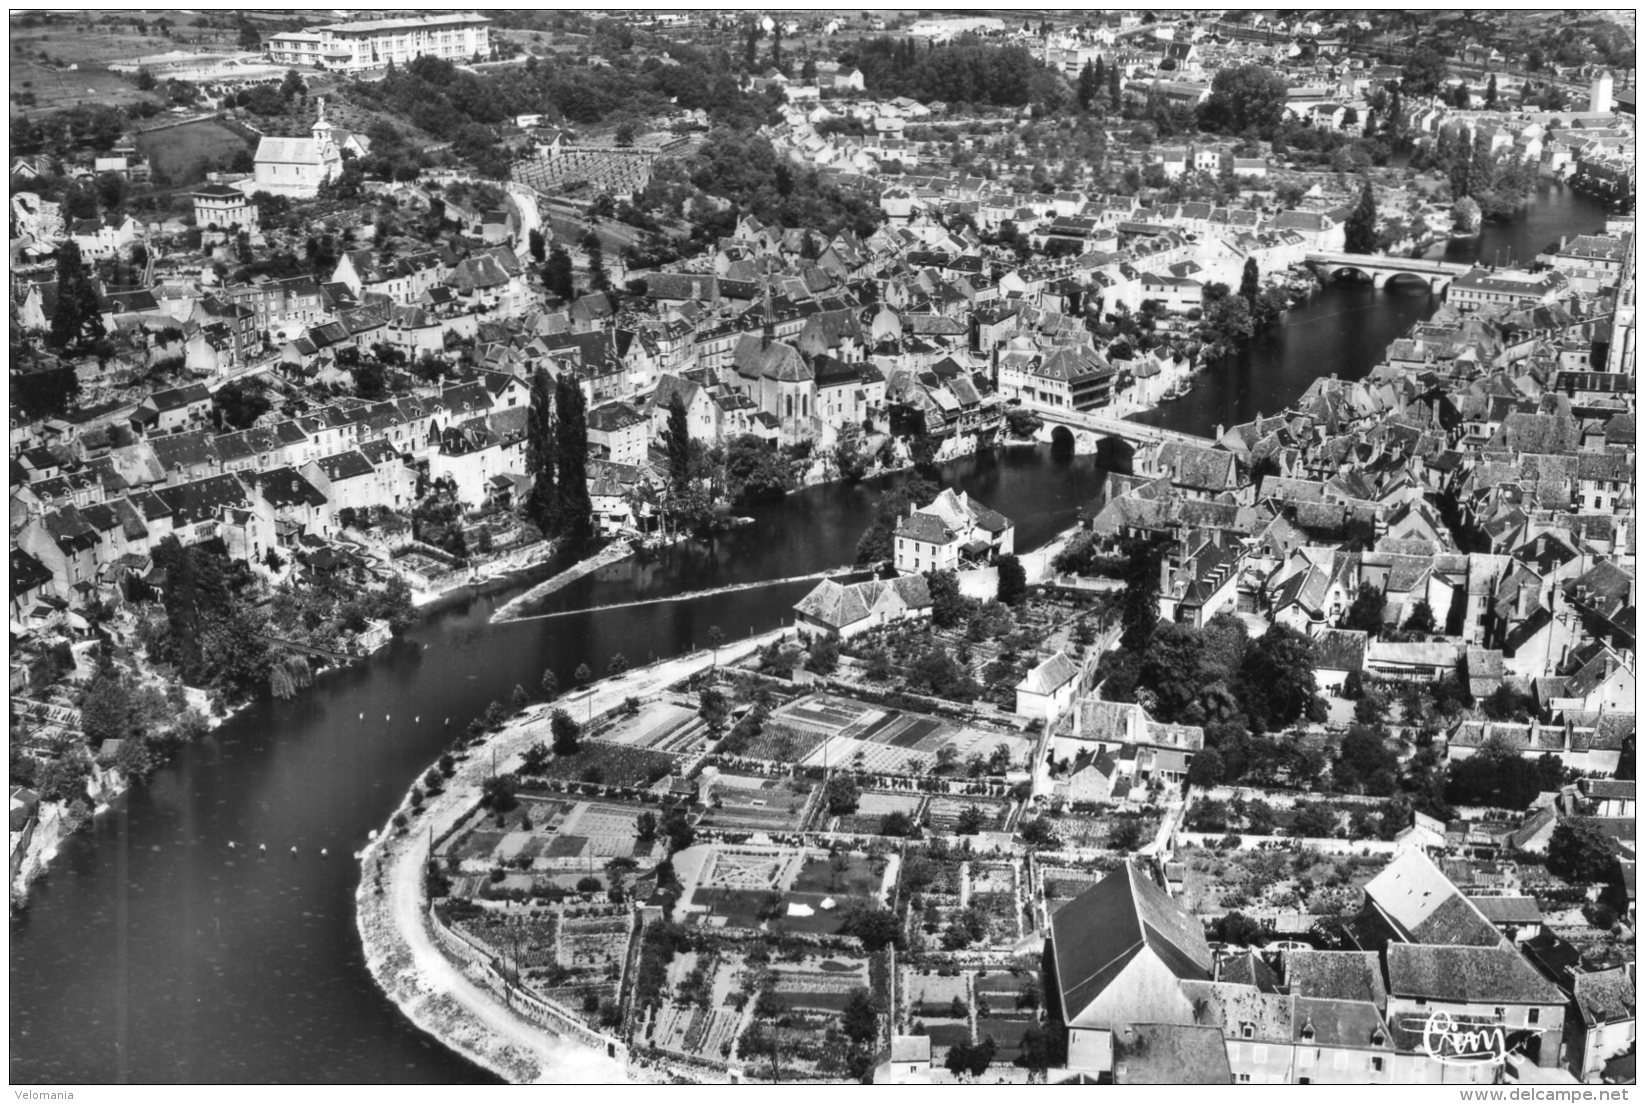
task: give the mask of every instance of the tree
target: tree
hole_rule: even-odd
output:
[[[308,89],[302,76],[294,69],[288,69],[280,86],[280,93],[283,99],[289,101],[295,97],[304,95]]]
[[[587,663],[582,663],[575,669],[573,677],[578,684],[586,687],[593,679],[593,671]]]
[[[838,643],[831,635],[821,634],[811,640],[807,668],[820,674],[832,674],[837,666],[840,653]]]
[[[878,1035],[879,1007],[867,988],[856,988],[850,992],[842,1013],[841,1026],[844,1033],[855,1044],[860,1047],[873,1043]]]
[[[1471,94],[1466,81],[1459,81],[1452,94],[1452,101],[1457,110],[1468,111],[1471,105]]]
[[[1486,88],[1484,102],[1485,110],[1495,110],[1498,102],[1498,87],[1496,74],[1492,73],[1489,77]]]
[[[1437,625],[1432,608],[1428,601],[1424,598],[1419,600],[1413,607],[1411,613],[1402,627],[1406,631],[1427,635],[1431,635],[1437,632]]]
[[[1298,719],[1317,693],[1311,642],[1299,632],[1284,625],[1274,624],[1256,642],[1244,663],[1242,687],[1247,715],[1270,730],[1280,728]]]
[[[707,631],[707,643],[715,651],[715,663],[717,666],[717,651],[726,642],[726,633],[717,625],[711,625]]]
[[[497,813],[505,813],[516,807],[518,783],[514,776],[510,774],[489,776],[482,784],[482,794],[480,805]]]
[[[545,668],[539,685],[545,697],[551,701],[557,697],[560,691],[560,686],[558,678],[552,668]]]
[[[1133,655],[1140,655],[1145,652],[1160,619],[1158,598],[1163,550],[1157,543],[1140,538],[1130,541],[1126,548],[1125,589],[1122,599],[1123,647]]]
[[[868,953],[876,953],[888,946],[903,947],[905,940],[903,930],[896,914],[886,909],[864,904],[856,904],[842,918],[839,930],[841,934],[856,936]]]
[[[1358,722],[1350,727],[1340,746],[1332,771],[1332,776],[1337,788],[1350,792],[1374,792],[1386,788],[1390,791],[1398,769],[1398,757],[1388,746],[1385,735],[1380,728]]]
[[[1224,762],[1219,752],[1214,748],[1206,748],[1195,755],[1189,767],[1188,780],[1190,784],[1204,788],[1214,787],[1222,783],[1225,777]]]
[[[676,495],[684,494],[690,483],[692,445],[686,409],[681,393],[676,390],[669,400],[667,426],[661,436],[667,457],[671,488]]]
[[[50,325],[50,342],[54,348],[77,351],[106,334],[100,311],[98,295],[88,276],[77,244],[69,239],[57,245],[57,301]]]
[[[1214,938],[1231,946],[1260,946],[1266,943],[1268,938],[1267,932],[1261,923],[1237,910],[1226,913],[1211,923],[1211,933]]]
[[[608,661],[607,672],[607,677],[619,677],[629,669],[629,663],[625,656],[619,652],[612,655]]]
[[[119,679],[108,673],[100,673],[90,683],[80,703],[81,729],[89,746],[96,748],[109,739],[122,739],[127,737],[131,726],[131,696]]]
[[[980,807],[969,803],[962,810],[957,819],[955,829],[958,834],[967,835],[976,834],[982,830],[986,823],[984,813]]]
[[[658,818],[654,812],[647,810],[641,812],[636,819],[636,831],[638,840],[649,843],[656,838],[658,831]]]
[[[1402,71],[1400,86],[1402,94],[1429,96],[1436,94],[1449,69],[1443,54],[1433,48],[1424,46],[1412,51],[1409,55]]]
[[[857,808],[860,800],[861,792],[854,778],[847,775],[836,775],[828,781],[825,790],[825,797],[830,814],[838,816],[852,814]]]
[[[905,838],[915,834],[915,827],[914,823],[908,814],[900,809],[884,814],[881,818],[878,835],[896,838]]]
[[[587,486],[586,465],[588,451],[587,404],[580,383],[567,373],[556,380],[554,441],[557,463],[556,479],[557,493],[556,523],[569,548],[580,549],[593,537],[592,506]]]
[[[723,730],[729,715],[729,705],[723,692],[712,686],[706,686],[701,692],[699,698],[699,716],[715,735]]]
[[[553,742],[553,749],[556,754],[564,756],[575,755],[579,749],[579,742],[581,734],[581,727],[565,709],[555,709],[551,715],[550,724]]]
[[[1376,252],[1377,238],[1376,232],[1377,214],[1374,195],[1370,181],[1364,180],[1359,197],[1345,224],[1345,252],[1359,254],[1372,254]]]
[[[570,254],[556,241],[549,250],[542,274],[545,287],[550,295],[568,301],[576,297],[574,278],[574,267]]]
[[[585,252],[591,277],[591,284],[595,291],[605,291],[611,287],[609,274],[605,270],[603,256],[603,243],[596,231],[590,230],[580,239],[579,243]]]
[[[1081,111],[1090,111],[1101,91],[1101,82],[1093,62],[1089,60],[1082,68],[1077,81],[1076,99]]]
[[[1126,818],[1115,822],[1109,832],[1107,842],[1110,849],[1128,853],[1136,850],[1142,841],[1142,829],[1139,821],[1133,818]]]
[[[1245,262],[1239,291],[1239,295],[1254,313],[1257,309],[1261,289],[1259,267],[1255,256],[1250,256]]]
[[[1263,138],[1271,137],[1279,124],[1287,90],[1286,80],[1272,68],[1257,63],[1219,70],[1213,79],[1211,93],[1198,114],[1203,128],[1227,134],[1241,134],[1253,129]]]
[[[1372,636],[1378,636],[1382,631],[1385,599],[1381,590],[1369,583],[1362,583],[1353,602],[1344,616],[1342,626],[1347,629],[1363,631]]]
[[[965,613],[965,600],[960,591],[958,576],[952,571],[941,570],[927,573],[926,577],[932,601],[932,623],[939,628],[949,628],[959,624]]]
[[[546,262],[546,241],[540,229],[533,227],[530,231],[528,237],[528,249],[531,257],[538,265]]]
[[[537,775],[542,773],[549,765],[551,761],[551,750],[540,741],[536,741],[522,753],[522,771],[528,775]]]
[[[998,580],[997,601],[1009,606],[1018,606],[1027,598],[1027,585],[1026,572],[1019,558],[1014,553],[999,557],[997,564]]]
[[[1608,881],[1612,877],[1616,864],[1616,857],[1605,835],[1590,823],[1578,820],[1565,820],[1556,825],[1550,838],[1546,859],[1547,869],[1557,877],[1574,884],[1585,885]]]
[[[859,540],[856,550],[856,564],[865,565],[892,559],[895,530],[903,518],[907,517],[911,506],[930,501],[936,496],[937,488],[929,480],[916,476],[901,487],[890,490],[883,495],[876,506],[874,520]]]

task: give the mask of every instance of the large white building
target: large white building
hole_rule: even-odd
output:
[[[420,56],[432,56],[455,62],[490,56],[489,19],[474,13],[448,14],[358,21],[330,24],[272,35],[265,44],[271,60],[277,64],[356,72],[386,67],[391,62],[403,66]]]

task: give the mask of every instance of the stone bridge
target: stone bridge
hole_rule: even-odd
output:
[[[1382,288],[1395,278],[1408,277],[1422,280],[1435,293],[1442,293],[1454,279],[1470,271],[1472,266],[1417,258],[1330,252],[1315,252],[1305,255],[1305,261],[1326,282],[1347,271],[1370,277],[1374,288]]]
[[[1099,411],[1078,411],[1025,400],[1022,407],[1042,417],[1044,423],[1037,435],[1038,439],[1054,444],[1072,439],[1075,454],[1096,453],[1105,440],[1120,440],[1132,449],[1170,441],[1209,447],[1215,444],[1211,439],[1144,424]]]

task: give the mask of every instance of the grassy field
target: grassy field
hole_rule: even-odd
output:
[[[138,139],[139,150],[150,159],[153,169],[164,174],[176,186],[194,184],[204,179],[207,172],[222,167],[241,150],[250,144],[236,132],[212,119],[141,134]]]
[[[131,78],[110,72],[107,67],[112,61],[183,50],[219,51],[236,48],[231,33],[177,25],[169,38],[153,32],[145,36],[127,24],[114,29],[102,23],[102,13],[85,12],[41,22],[38,16],[29,20],[40,25],[26,26],[16,16],[9,21],[10,54],[9,91],[13,94],[32,91],[37,102],[25,109],[31,116],[84,103],[123,106],[142,98]],[[184,22],[171,14],[173,24]],[[152,22],[156,15],[152,11],[146,18]]]

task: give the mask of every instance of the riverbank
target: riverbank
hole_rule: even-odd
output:
[[[390,821],[361,853],[361,879],[355,895],[357,928],[368,968],[376,984],[412,1023],[453,1050],[512,1083],[624,1083],[647,1075],[585,1045],[556,1036],[519,1016],[441,950],[431,929],[423,881],[432,841],[451,831],[475,806],[494,767],[505,772],[519,767],[523,751],[538,740],[548,741],[549,703],[532,706],[499,732],[468,751],[441,792],[426,799],[421,812],[413,815],[409,790],[399,810],[411,821],[402,833]],[[595,683],[582,693],[562,697],[552,704],[585,715],[618,709],[628,697],[645,698],[720,662],[733,662],[793,630],[776,629],[713,649],[690,653]]]

